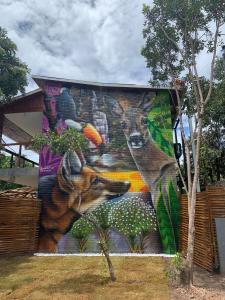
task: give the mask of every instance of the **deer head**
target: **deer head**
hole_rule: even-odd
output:
[[[145,92],[141,100],[137,103],[133,101],[126,100],[118,98],[117,105],[114,105],[112,112],[121,118],[121,125],[127,140],[128,146],[134,149],[139,149],[143,147],[149,141],[148,120],[147,116],[149,111],[150,111],[152,102],[152,97],[156,94],[149,92],[147,93]]]

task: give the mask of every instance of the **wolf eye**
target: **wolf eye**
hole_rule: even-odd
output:
[[[142,118],[141,122],[143,125],[147,125],[148,123],[148,119],[146,118]]]
[[[100,181],[98,177],[96,177],[92,180],[91,184],[93,185],[97,185],[99,182]]]
[[[127,125],[125,121],[122,121],[121,124],[122,129],[127,129]]]

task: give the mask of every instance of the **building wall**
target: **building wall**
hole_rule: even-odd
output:
[[[99,252],[97,243],[98,238],[92,225],[85,220],[78,212],[87,213],[96,219],[104,230],[107,241],[112,252],[118,252],[175,253],[178,245],[179,217],[179,205],[175,190],[175,161],[173,151],[173,146],[170,101],[169,91],[162,91],[148,92],[141,90],[135,91],[86,88],[75,85],[67,87],[60,83],[45,82],[45,107],[42,127],[43,133],[48,135],[51,130],[62,136],[70,128],[77,130],[88,142],[88,149],[69,149],[61,153],[53,153],[47,144],[43,149],[40,156],[40,167],[39,196],[42,200],[43,206],[41,218],[41,226],[39,251],[54,252]]]

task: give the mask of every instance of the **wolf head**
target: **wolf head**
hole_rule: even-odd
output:
[[[60,189],[65,192],[69,195],[68,207],[73,209],[79,212],[83,212],[90,211],[96,208],[96,206],[108,200],[119,196],[127,192],[131,184],[127,181],[116,181],[108,179],[102,176],[91,168],[85,165],[85,161],[80,159],[77,153],[73,151],[67,151],[64,155],[62,159],[59,167],[57,176]]]

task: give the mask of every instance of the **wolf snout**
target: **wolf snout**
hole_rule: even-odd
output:
[[[129,141],[128,139],[129,145],[133,148],[140,148],[144,146],[144,139],[141,133],[137,132],[134,133],[132,133],[129,137]]]
[[[126,182],[123,182],[123,188],[122,186],[121,190],[119,194],[121,195],[127,192],[129,189],[131,185],[132,184],[128,181],[124,181]]]
[[[132,184],[128,181],[125,181],[124,183],[126,191],[128,191],[131,185]]]
[[[111,186],[110,191],[112,193],[118,195],[122,195],[128,191],[131,185],[129,181],[123,181],[119,182],[120,181],[116,182]]]

